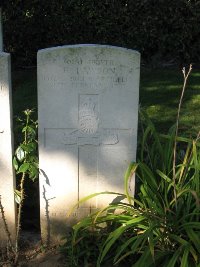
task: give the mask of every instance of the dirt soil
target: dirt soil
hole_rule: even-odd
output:
[[[0,259],[0,267],[12,267],[16,266],[21,267],[62,267],[67,266],[66,263],[64,256],[60,253],[58,247],[49,247],[48,249],[43,247],[41,243],[39,234],[35,232],[23,232],[21,237],[20,246],[20,252],[17,265],[15,265],[10,261],[5,259],[7,258],[1,252]]]

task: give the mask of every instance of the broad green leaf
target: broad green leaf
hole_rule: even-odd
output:
[[[172,179],[169,178],[169,177],[159,170],[156,170],[156,171],[159,175],[159,176],[169,183],[172,183]]]
[[[114,213],[115,211],[120,210],[120,213],[117,213],[116,215],[112,214],[115,216],[113,217],[114,219],[117,215],[117,219],[120,220],[120,218],[124,218],[128,219],[132,218],[132,217],[125,214],[122,214],[122,210],[127,211],[129,211],[133,213],[133,209],[130,207],[125,206],[125,204],[121,203],[118,203],[114,204],[108,204],[110,205],[101,209],[93,215],[94,219],[94,223],[98,223],[102,216],[104,216],[103,214],[107,213],[106,214],[106,220],[110,219],[110,214],[108,213]]]
[[[179,267],[188,267],[188,260],[189,250],[187,245],[184,250],[183,255],[181,259],[181,266]]]
[[[29,152],[34,151],[35,150],[37,146],[36,147],[36,143],[32,142],[27,144],[22,144],[21,147],[24,151]]]
[[[38,161],[38,157],[35,155],[28,155],[28,160],[29,162],[33,162],[33,163],[38,165],[39,167]],[[34,151],[34,153],[35,153],[35,152]]]
[[[140,217],[135,218],[125,223],[121,226],[117,228],[117,229],[110,233],[103,246],[102,251],[98,259],[97,266],[100,266],[100,264],[112,246],[116,241],[122,234],[122,233],[128,229],[128,228],[133,227],[139,223],[140,222],[144,220],[145,218],[144,216],[140,216]]]
[[[16,171],[18,170],[18,163],[16,157],[13,157],[13,165]]]
[[[90,199],[100,195],[109,194],[121,196],[125,198],[126,198],[126,195],[120,193],[105,191],[106,192],[101,192],[92,194],[83,198],[80,200],[68,211],[67,216],[67,217],[70,216],[73,211],[80,205],[84,203]]]
[[[39,171],[38,164],[33,163],[29,163],[29,169],[28,167],[29,173],[29,178],[34,181],[38,176],[39,175]]]
[[[25,156],[25,152],[21,146],[19,146],[16,151],[15,154],[17,158],[20,162],[24,160]]]
[[[35,135],[36,133],[34,128],[28,125],[26,126],[22,129],[22,132],[27,132],[32,134]]]
[[[19,168],[18,173],[25,173],[29,168],[30,164],[28,163],[23,163]]]

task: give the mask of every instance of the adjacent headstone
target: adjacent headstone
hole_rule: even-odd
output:
[[[0,55],[0,190],[1,200],[4,210],[7,223],[13,239],[15,235],[15,223],[16,219],[14,198],[15,178],[12,165],[13,146],[12,141],[12,127],[11,110],[12,106],[11,95],[10,59],[10,55],[2,52]],[[0,214],[0,246],[5,246],[7,241],[7,237],[4,230],[4,225],[2,219],[2,214]]]
[[[41,173],[40,178],[41,231],[43,240],[47,242],[59,240],[66,230],[66,226],[72,224],[92,211],[109,203],[114,199],[114,195],[95,198],[82,205],[78,209],[70,218],[66,217],[68,210],[83,197],[96,192],[107,191],[124,192],[124,173],[130,162],[135,160],[137,141],[138,101],[139,88],[140,54],[135,51],[117,47],[96,45],[73,45],[46,49],[38,51],[38,98],[39,132],[39,156]]]

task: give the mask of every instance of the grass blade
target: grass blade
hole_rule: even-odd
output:
[[[125,192],[127,199],[130,205],[131,203],[132,205],[131,197],[129,193],[130,189],[129,187],[129,183],[133,176],[138,166],[138,164],[132,162],[129,166],[125,174],[124,178]]]

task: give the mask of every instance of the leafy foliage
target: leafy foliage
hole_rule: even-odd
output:
[[[26,173],[27,177],[34,181],[38,176],[39,171],[38,166],[37,145],[36,134],[37,136],[37,122],[36,122],[30,118],[32,111],[33,110],[25,110],[24,112],[25,116],[25,120],[18,118],[18,120],[20,123],[20,127],[22,127],[21,132],[23,136],[24,136],[23,141],[17,148],[15,152],[15,155],[13,159],[13,164],[17,174],[21,174]]]
[[[39,171],[38,163],[37,148],[37,142],[36,138],[37,134],[36,130],[37,128],[37,122],[31,119],[32,110],[28,109],[24,111],[25,118],[22,119],[18,118],[21,127],[21,131],[23,138],[23,140],[16,150],[15,155],[13,158],[13,165],[16,171],[16,173],[19,177],[19,190],[15,189],[15,200],[18,205],[17,222],[16,229],[15,252],[15,259],[14,261],[16,265],[18,261],[19,251],[19,242],[21,227],[22,208],[24,204],[25,194],[25,178],[29,178],[33,181],[38,177]]]
[[[54,0],[50,1],[44,0],[33,0],[29,1],[17,0],[8,0],[4,2],[3,10],[4,26],[4,38],[6,51],[13,53],[14,59],[17,59],[18,64],[35,64],[36,58],[36,51],[39,49],[63,44],[86,43],[96,43],[117,45],[139,50],[142,54],[145,60],[162,59],[162,58],[193,62],[198,61],[200,56],[199,41],[200,30],[198,24],[200,13],[200,4],[198,0],[192,0],[188,1],[184,0],[177,1],[165,0],[133,0],[109,0],[105,1],[89,0]]]
[[[145,113],[141,114],[144,125],[144,129],[142,140],[140,146],[140,154],[138,163],[132,163],[129,167],[125,175],[125,192],[124,197],[127,201],[122,201],[118,203],[113,203],[101,210],[83,219],[73,227],[73,245],[72,250],[77,253],[78,239],[84,240],[86,231],[105,237],[101,239],[99,254],[97,262],[97,267],[105,265],[107,257],[111,257],[114,265],[122,264],[121,266],[150,267],[157,266],[171,267],[200,266],[200,184],[199,180],[200,168],[200,150],[199,135],[196,140],[191,140],[186,138],[176,137],[175,131],[175,127],[172,127],[167,135],[159,135],[154,126]],[[130,195],[128,185],[134,171],[136,175],[139,188],[135,198]],[[173,174],[174,146],[175,138],[177,142],[177,149],[175,169],[175,184]],[[98,194],[93,194],[80,201],[78,205],[87,200]]]

